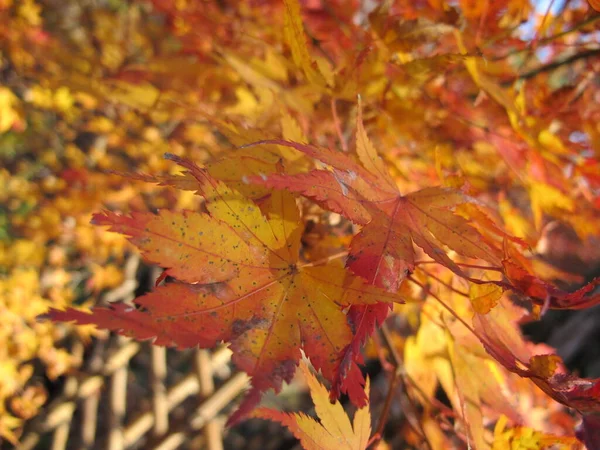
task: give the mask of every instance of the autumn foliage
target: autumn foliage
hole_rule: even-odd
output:
[[[560,270],[542,261],[538,252],[547,224],[559,222],[573,230],[583,243],[600,237],[600,100],[598,86],[598,13],[582,2],[541,5],[526,1],[390,1],[368,7],[365,2],[275,0],[262,2],[120,1],[93,8],[66,1],[71,17],[40,1],[0,2],[0,134],[2,205],[0,212],[0,343],[18,336],[0,355],[0,434],[15,442],[23,420],[33,417],[45,400],[45,391],[31,380],[33,357],[42,361],[51,379],[79,363],[55,345],[67,328],[54,322],[77,322],[178,349],[229,344],[235,366],[251,375],[251,386],[229,423],[253,417],[275,420],[288,427],[306,448],[363,448],[386,441],[385,422],[391,403],[399,403],[409,425],[398,431],[407,447],[499,449],[508,448],[600,448],[600,381],[572,375],[549,347],[526,341],[519,325],[539,319],[548,309],[584,309],[600,304],[599,280]],[[325,388],[302,363],[319,419],[257,407],[263,394],[291,382],[302,359],[307,359],[326,381]],[[164,269],[155,289],[129,303],[109,303],[102,294],[122,283],[121,263],[135,246],[145,261]],[[388,396],[371,426],[365,358],[379,358],[389,377]],[[338,400],[344,393],[357,408],[352,425]],[[74,330],[83,339],[100,333],[91,326]]]

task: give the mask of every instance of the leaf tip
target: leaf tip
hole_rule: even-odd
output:
[[[36,323],[42,323],[44,322],[52,319],[51,312],[52,311],[48,311],[48,312],[41,314],[37,315],[35,318]]]
[[[109,225],[108,221],[107,220],[108,218],[106,213],[104,212],[100,212],[102,213],[94,213],[90,221],[90,224],[99,226],[104,225]]]

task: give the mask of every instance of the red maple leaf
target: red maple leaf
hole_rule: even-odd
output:
[[[461,276],[467,275],[448,255],[447,248],[464,257],[484,260],[501,268],[503,251],[469,224],[468,220],[455,213],[454,207],[469,200],[459,191],[438,187],[428,188],[402,196],[365,132],[359,107],[356,138],[356,150],[359,161],[348,155],[325,148],[279,140],[260,141],[255,144],[275,144],[291,147],[328,165],[330,170],[319,169],[299,175],[274,174],[264,177],[251,177],[250,181],[277,189],[285,189],[302,194],[327,209],[343,215],[364,228],[352,239],[347,265],[354,273],[364,278],[370,284],[395,293],[406,276],[414,271],[416,254],[414,243],[434,260]],[[356,405],[363,405],[365,400],[361,387],[365,382],[354,361],[361,362],[360,348],[365,340],[386,317],[389,311],[389,304],[351,306],[349,313],[355,337],[343,360],[341,376],[332,387],[333,392],[347,392]]]

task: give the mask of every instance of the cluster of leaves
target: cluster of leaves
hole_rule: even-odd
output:
[[[366,405],[361,346],[392,310],[410,324],[388,341],[387,354],[402,371],[402,379],[414,408],[411,419],[417,430],[406,434],[407,442],[427,441],[432,448],[464,442],[476,448],[501,448],[507,442],[562,442],[545,434],[567,435],[575,422],[557,403],[583,414],[582,437],[592,449],[598,420],[600,383],[567,375],[557,356],[524,341],[517,328],[526,313],[512,304],[516,295],[528,306],[528,321],[550,308],[585,308],[598,302],[593,283],[569,295],[547,281],[561,274],[528,258],[549,219],[568,223],[582,239],[599,235],[600,142],[596,46],[598,17],[586,4],[566,2],[560,11],[538,11],[525,0],[493,2],[397,1],[367,11],[361,2],[235,2],[165,1],[86,7],[75,1],[57,11],[32,1],[0,3],[3,86],[0,90],[0,146],[6,190],[2,217],[2,342],[15,334],[24,345],[4,346],[0,367],[19,374],[13,386],[0,385],[0,433],[10,439],[19,419],[34,415],[44,391],[31,392],[26,361],[39,356],[55,377],[73,363],[53,345],[60,333],[49,322],[35,323],[34,317],[51,306],[61,309],[77,302],[78,308],[50,313],[56,319],[96,324],[131,336],[181,348],[230,342],[236,364],[252,376],[252,388],[233,420],[245,417],[268,388],[278,389],[293,376],[302,351],[330,382],[332,399],[344,391],[357,406]],[[117,304],[88,314],[79,309],[95,301],[96,294],[121,282],[118,270],[109,269],[125,254],[124,240],[87,224],[102,203],[111,210],[94,216],[95,223],[127,235],[149,261],[164,266],[167,283],[130,305]],[[125,179],[104,173],[105,169],[138,173]],[[441,404],[435,393],[442,387],[451,405]],[[162,153],[186,169],[179,175]],[[24,312],[22,297],[37,299]],[[262,412],[289,425],[291,418]],[[25,400],[32,413],[18,412]]]

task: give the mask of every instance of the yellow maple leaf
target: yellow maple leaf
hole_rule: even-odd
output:
[[[582,449],[583,445],[574,437],[570,436],[556,436],[537,431],[527,427],[518,427],[506,429],[508,420],[505,416],[501,416],[497,422],[494,429],[494,440],[492,450],[502,450],[506,449],[515,450],[533,450],[544,449],[571,450]]]
[[[474,284],[470,286],[469,295],[472,305],[475,311],[480,314],[486,314],[497,304],[503,293],[502,289],[499,286],[491,284]]]
[[[300,366],[309,387],[319,421],[312,418],[302,413],[287,413],[265,408],[258,409],[253,416],[276,421],[287,427],[301,443],[305,450],[363,450],[367,448],[371,431],[371,419],[368,405],[356,410],[352,424],[339,401],[332,404],[329,400],[329,393],[326,387],[321,384],[305,363]],[[369,382],[368,380],[364,390],[368,398],[369,392]]]
[[[285,0],[284,31],[285,38],[287,43],[290,48],[295,65],[303,70],[309,82],[314,85],[321,86],[325,84],[321,73],[316,71],[313,65],[313,60],[309,52],[301,16],[299,0]]]

